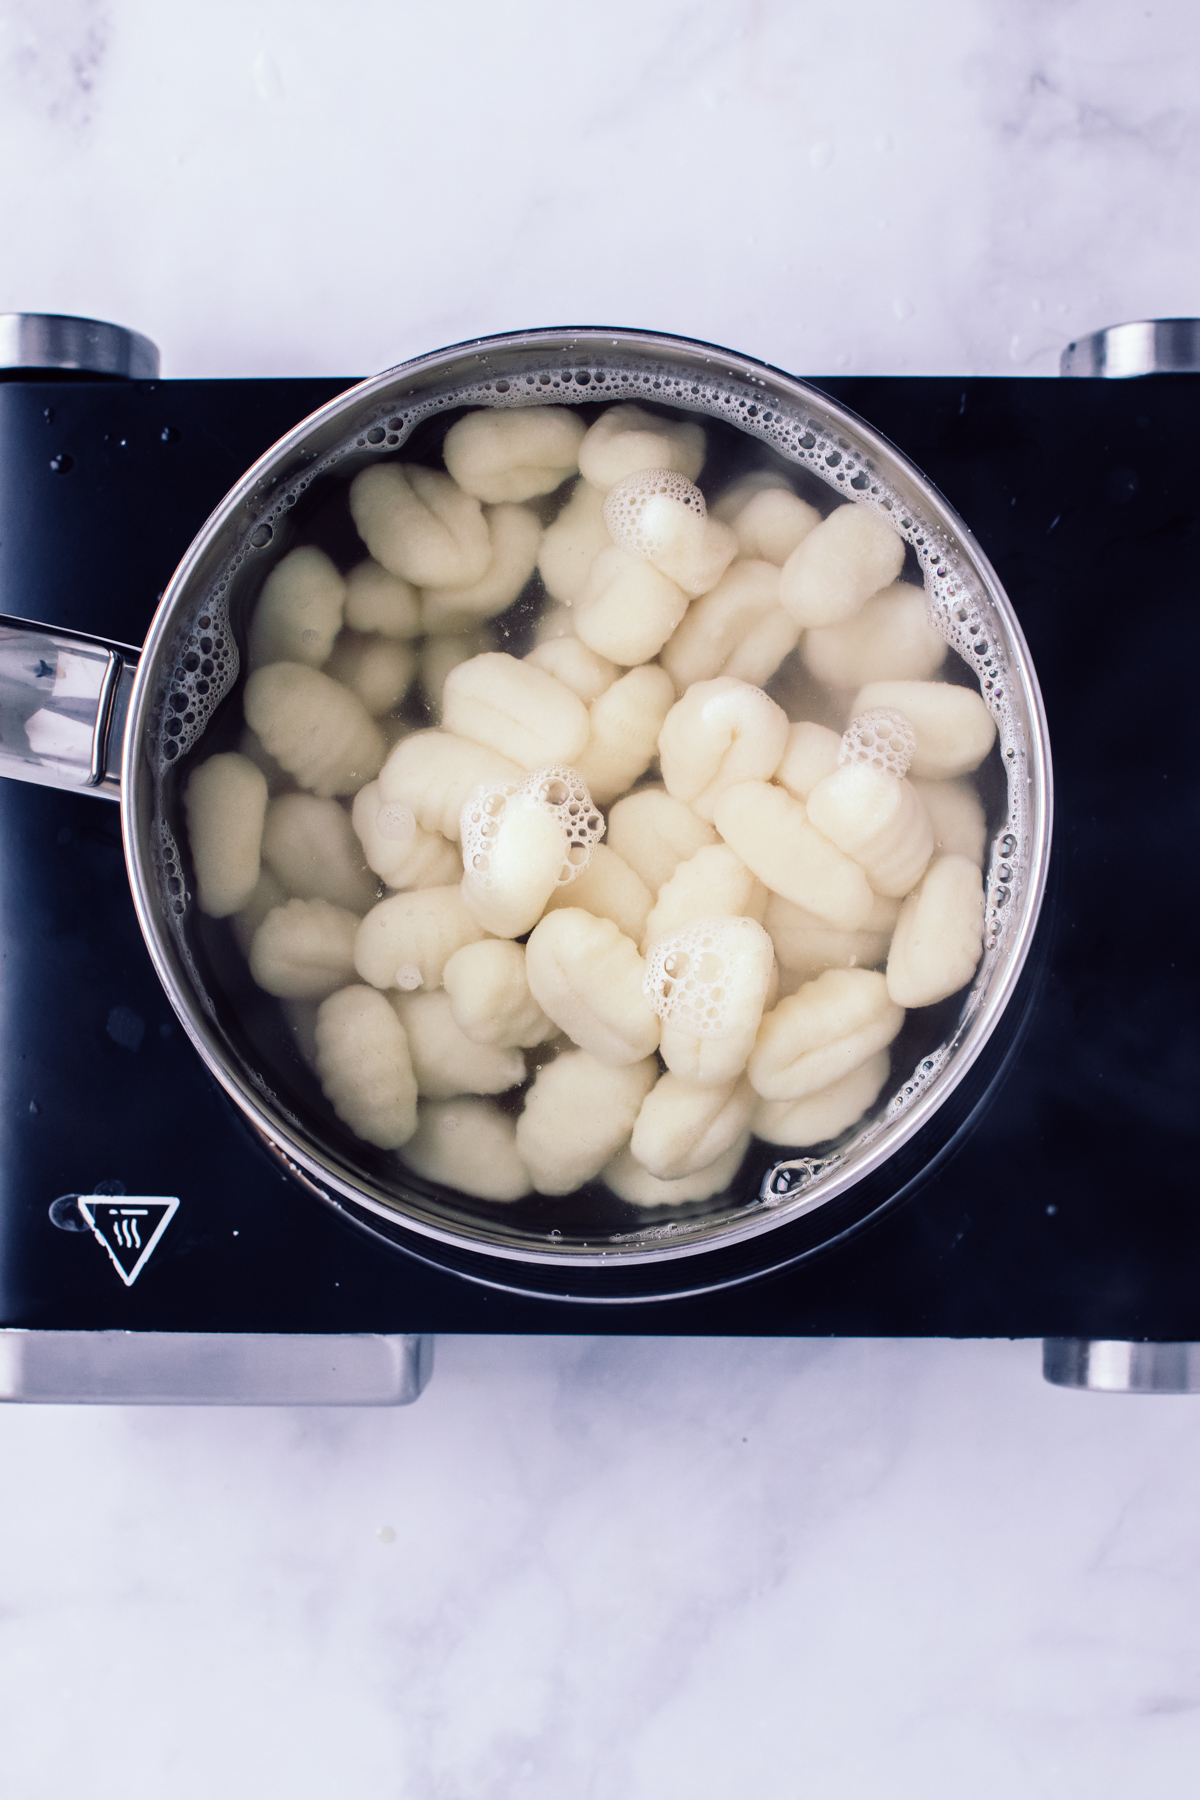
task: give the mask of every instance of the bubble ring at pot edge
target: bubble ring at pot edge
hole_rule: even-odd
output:
[[[972,670],[997,725],[1007,789],[1007,816],[994,832],[986,917],[985,952],[954,1032],[934,1056],[932,1073],[902,1085],[882,1115],[867,1122],[829,1166],[865,1149],[926,1085],[932,1086],[983,1005],[990,986],[989,969],[1012,921],[1021,918],[1024,878],[1038,873],[1038,847],[1029,836],[1027,794],[1033,778],[1010,696],[1021,697],[1000,640],[990,645],[984,624],[994,617],[992,601],[956,531],[878,472],[874,447],[857,448],[839,433],[854,427],[835,420],[828,428],[807,414],[804,398],[771,393],[767,379],[728,368],[720,375],[682,373],[664,350],[659,361],[644,349],[597,346],[573,358],[587,369],[550,368],[536,358],[568,354],[563,346],[518,345],[531,362],[507,379],[448,378],[429,394],[396,398],[397,374],[389,403],[374,395],[376,420],[387,422],[376,456],[400,449],[420,422],[457,406],[505,407],[586,401],[642,400],[674,406],[735,425],[823,483],[835,498],[871,506],[908,542],[923,570],[930,620]],[[307,460],[303,480],[290,476],[287,493],[247,516],[247,522],[192,615],[197,625],[203,612],[229,626],[226,596],[239,567],[257,553],[247,547],[275,537],[274,525],[309,483],[352,459],[370,461],[378,434],[367,444],[371,418],[364,404],[356,425],[328,452],[299,451]],[[208,707],[208,715],[236,679],[236,664]],[[162,775],[178,754],[157,767],[159,801]],[[999,640],[1008,633],[1001,614]]]
[[[164,662],[169,675],[155,701],[151,722],[151,756],[156,781],[160,782],[169,767],[183,760],[201,737],[217,707],[234,686],[240,669],[240,657],[230,624],[227,580],[208,592],[200,606],[178,628]]]

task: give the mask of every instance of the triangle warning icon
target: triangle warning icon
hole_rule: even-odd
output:
[[[79,1195],[76,1204],[95,1236],[105,1249],[124,1284],[131,1287],[149,1259],[180,1203],[178,1197],[163,1197]]]

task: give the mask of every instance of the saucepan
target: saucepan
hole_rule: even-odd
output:
[[[604,1303],[700,1292],[824,1250],[901,1198],[963,1129],[1014,1038],[1017,990],[1043,900],[1051,830],[1051,756],[1038,682],[1013,608],[969,528],[897,448],[817,389],[741,354],[652,332],[538,330],[451,346],[360,383],[298,425],[255,464],[213,513],[173,574],[141,652],[7,622],[4,773],[119,796],[129,880],[148,950],[173,1007],[208,1069],[295,1179],[382,1240],[476,1281]],[[304,701],[337,680],[369,727],[353,778],[330,776]],[[371,859],[332,896],[320,876],[286,880],[308,825]],[[557,830],[567,854],[529,914],[505,906]],[[407,518],[422,541],[471,550],[452,582],[404,536]],[[845,919],[797,871],[810,852],[850,897]],[[472,743],[457,786],[421,760]],[[397,1036],[409,1046],[401,1090],[387,1071]],[[488,583],[507,556],[519,591]]]

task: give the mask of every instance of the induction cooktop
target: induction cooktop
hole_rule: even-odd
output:
[[[1200,375],[1170,374],[1139,380],[811,378],[899,445],[968,521],[1014,602],[1043,688],[1054,756],[1056,822],[1049,891],[1003,1066],[986,1097],[930,1165],[910,1164],[875,1222],[808,1258],[703,1295],[607,1305],[511,1292],[436,1266],[360,1227],[301,1184],[254,1134],[208,1074],[171,1011],[143,946],[126,880],[117,806],[101,798],[0,780],[0,1337],[8,1346],[10,1391],[54,1398],[411,1398],[427,1373],[426,1335],[438,1332],[1019,1336],[1090,1340],[1200,1340],[1200,1106],[1200,1015],[1192,848],[1200,822],[1195,686],[1200,659],[1200,517],[1192,448]],[[0,384],[0,606],[5,614],[139,645],[176,562],[215,504],[262,450],[349,381],[95,379],[28,372]],[[135,1377],[128,1346],[146,1351]]]

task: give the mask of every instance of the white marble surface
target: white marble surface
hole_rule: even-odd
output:
[[[728,1800],[934,1800],[1191,1795],[1200,1748],[1200,1402],[1079,1397],[1043,1387],[1033,1344],[604,1342],[444,1339],[430,1390],[404,1413],[10,1410],[0,1420],[0,1758],[12,1800],[354,1795],[356,1800]],[[0,7],[0,306],[114,317],[157,339],[168,375],[361,372],[475,332],[576,321],[646,325],[723,341],[799,372],[1052,372],[1069,337],[1121,318],[1200,311],[1195,207],[1199,49],[1187,0],[936,0],[823,9],[791,0],[611,0],[605,5],[210,0],[187,9],[129,0],[1,0]]]
[[[5,1794],[20,1800],[172,1799],[405,1800],[729,1800],[989,1800],[1192,1796],[1200,1744],[1200,1560],[1194,1496],[1200,1479],[1200,1405],[1188,1398],[1145,1400],[1065,1393],[1042,1385],[1035,1345],[983,1344],[522,1340],[442,1339],[434,1379],[419,1403],[400,1413],[15,1410],[4,1417],[0,1553],[0,1718]]]
[[[1195,311],[1198,255],[1192,226],[1200,161],[1195,14],[1188,1],[1034,0],[863,0],[842,9],[788,0],[610,0],[602,7],[547,0],[445,0],[437,7],[396,0],[210,0],[188,8],[141,0],[5,0],[0,9],[0,155],[4,169],[0,307],[80,312],[130,323],[160,342],[169,375],[369,372],[409,354],[482,332],[539,324],[610,323],[673,329],[758,354],[796,372],[1052,373],[1065,340],[1116,319]]]

